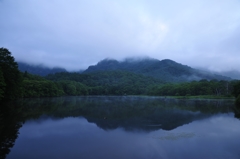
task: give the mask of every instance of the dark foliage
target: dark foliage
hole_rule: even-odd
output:
[[[87,95],[88,93],[87,87],[78,82],[72,81],[62,81],[54,82],[46,79],[39,76],[28,74],[26,71],[23,76],[24,77],[23,84],[23,97],[50,97],[68,95]]]
[[[194,81],[185,83],[177,84],[178,83],[172,84],[168,84],[156,86],[157,87],[153,88],[151,93],[152,95],[169,96],[189,96],[206,95],[225,96],[231,96],[231,92],[233,91],[233,87],[234,81],[230,82],[228,81],[224,81],[210,80],[212,81],[205,80],[201,80],[199,81]]]
[[[236,102],[236,106],[240,107],[240,94],[237,98],[235,104]]]
[[[232,94],[237,98],[240,94],[240,81],[234,81],[234,86]]]
[[[80,74],[76,73],[57,73],[54,75],[48,75],[46,78],[50,80],[56,81],[67,80],[72,81],[79,82],[87,86],[88,87],[88,91],[90,95],[142,95],[147,94],[149,89],[152,85],[159,84],[162,82],[151,77],[146,77],[146,76],[133,73],[125,71],[97,71],[99,72],[89,73]]]
[[[0,89],[0,97],[4,99],[5,100],[10,100],[15,99],[20,96],[21,96],[21,83],[22,79],[19,69],[18,71],[18,66],[14,58],[9,51],[5,48],[0,48],[0,85],[3,86],[5,86]]]
[[[0,69],[0,101],[3,99],[5,90],[6,84],[4,80],[3,74],[1,68]]]

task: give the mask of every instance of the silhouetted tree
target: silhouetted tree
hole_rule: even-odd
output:
[[[21,96],[21,75],[20,71],[18,70],[18,66],[13,56],[11,56],[11,52],[7,51],[9,50],[5,48],[0,48],[0,67],[2,74],[4,80],[6,85],[3,96],[3,99],[9,100],[17,98],[17,97]]]
[[[0,102],[1,100],[4,96],[5,88],[6,84],[5,83],[1,69],[0,70]]]
[[[232,94],[237,98],[240,94],[240,81],[235,81],[233,88],[233,90]]]

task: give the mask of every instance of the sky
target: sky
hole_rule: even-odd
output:
[[[106,58],[111,58],[119,60],[130,57],[149,57],[161,60],[166,59],[170,59],[182,64],[197,68],[203,68],[215,71],[223,71],[236,70],[240,71],[240,0],[173,0],[169,1],[165,0],[0,0],[0,46],[8,49],[15,58],[16,61],[26,62],[30,64],[43,64],[50,67],[56,66],[65,68],[70,71],[84,69]]]

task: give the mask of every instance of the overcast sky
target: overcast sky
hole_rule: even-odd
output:
[[[169,1],[165,0],[0,0],[0,47],[8,48],[17,61],[20,61],[37,64],[44,64],[51,67],[56,66],[64,67],[69,70],[77,70],[86,68],[90,65],[95,64],[105,58],[113,58],[119,60],[128,57],[146,56],[158,59],[171,59],[177,62],[194,67],[201,67],[210,69],[215,71],[222,70],[240,70],[240,0],[173,0]]]

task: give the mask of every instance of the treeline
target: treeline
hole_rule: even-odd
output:
[[[22,97],[47,97],[60,96],[91,95],[148,95],[151,87],[160,83],[161,82],[153,78],[124,71],[105,71],[103,72],[92,73],[86,74],[72,73],[68,73],[64,72],[60,73],[52,74],[44,78],[39,76],[30,74],[26,72],[21,76],[23,76],[22,87]]]
[[[203,95],[226,96],[236,96],[240,104],[240,81],[235,80],[235,81],[202,80],[183,83],[167,83],[155,78],[131,72],[117,70],[101,71],[86,73],[70,73],[66,72],[51,74],[45,77],[30,74],[26,72],[22,73],[18,70],[18,66],[10,52],[4,48],[0,48],[0,100],[10,100],[24,97],[43,97],[66,96],[89,95],[143,95],[166,96],[192,96]]]
[[[78,82],[65,80],[55,82],[48,80],[45,79],[39,76],[28,74],[26,71],[23,76],[22,91],[23,92],[22,96],[25,97],[50,97],[59,96],[70,95],[74,96],[79,95],[88,95],[88,90],[86,86]]]
[[[51,80],[57,82],[59,82],[63,80],[67,80],[77,82],[79,82],[87,86],[89,95],[147,95],[150,88],[154,85],[162,83],[161,81],[150,77],[125,71],[120,71],[114,70],[112,71],[100,71],[92,73],[81,74],[77,73],[65,73],[67,72],[52,74],[47,76],[46,79]]]
[[[87,86],[89,95],[143,95],[166,96],[197,96],[201,95],[218,96],[228,96],[226,97],[237,96],[240,92],[240,81],[236,80],[228,81],[220,80],[222,81],[214,80],[206,80],[194,81],[182,83],[166,83],[157,79],[141,75],[139,75],[124,71],[99,71],[97,72],[84,74],[74,73],[59,73],[48,75],[46,78],[53,81],[68,80],[82,83]]]
[[[233,95],[234,87],[240,82],[236,80],[230,81],[226,81],[220,80],[222,81],[213,80],[207,81],[209,80],[201,80],[199,81],[195,81],[184,83],[176,83],[161,85],[157,86],[153,88],[152,89],[150,93],[151,95],[168,96],[194,96],[205,95],[224,96],[231,96]]]
[[[239,81],[235,83],[233,90],[233,92],[232,92],[235,97],[236,97],[236,102],[235,100],[236,107],[237,105],[240,109],[240,81]]]

